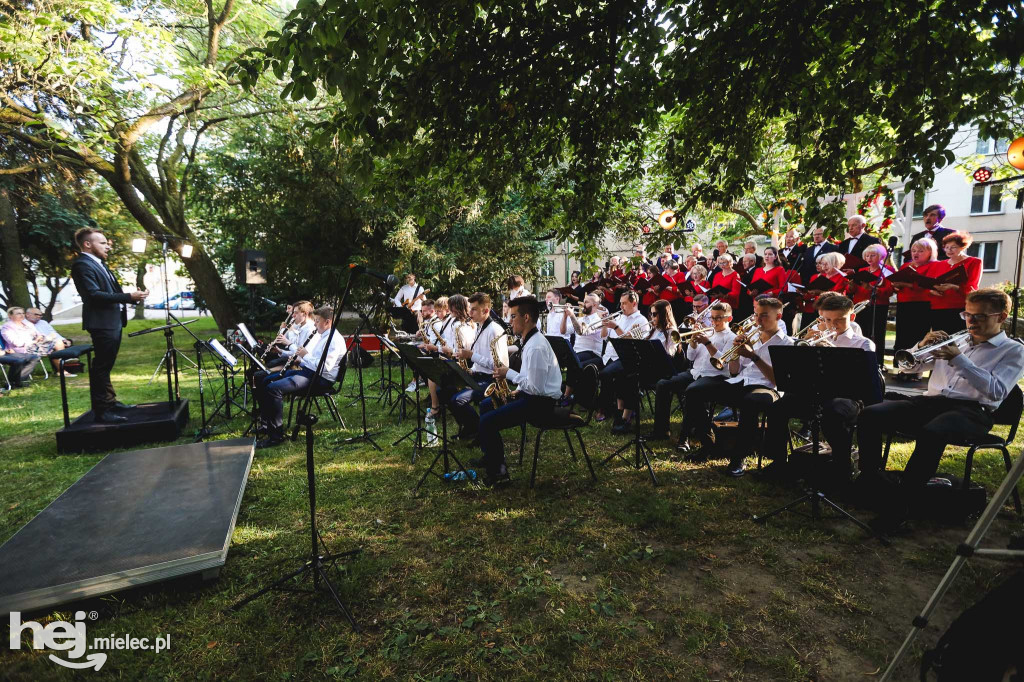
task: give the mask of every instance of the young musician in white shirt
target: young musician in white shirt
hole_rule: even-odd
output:
[[[334,310],[329,306],[324,306],[313,311],[313,318],[319,338],[313,347],[300,348],[294,355],[299,359],[299,368],[268,376],[268,381],[257,383],[253,393],[268,431],[267,438],[256,443],[256,447],[260,449],[278,445],[284,441],[283,422],[283,396],[287,394],[303,394],[314,380],[324,388],[329,387],[337,378],[341,362],[346,353],[346,344],[341,332],[332,329]],[[326,358],[321,374],[317,374],[320,360],[326,353]]]
[[[822,403],[822,432],[831,449],[833,482],[839,484],[849,483],[853,468],[851,458],[853,432],[858,416],[863,408],[862,401],[845,398],[833,398]],[[784,396],[769,408],[765,445],[765,455],[773,460],[773,464],[765,470],[772,474],[786,475],[789,420],[794,417],[810,417],[810,407],[803,396]],[[836,294],[818,299],[816,308],[825,328],[823,332],[835,334],[829,343],[838,348],[857,348],[873,356],[875,351],[874,342],[853,328],[854,302],[845,295]]]
[[[606,319],[602,326],[602,337],[609,340],[605,348],[603,359],[604,367],[599,378],[601,382],[598,413],[595,420],[602,421],[615,412],[615,425],[621,425],[623,421],[622,414],[625,406],[622,400],[616,400],[618,393],[617,383],[625,378],[626,373],[610,340],[627,335],[636,325],[650,325],[638,308],[639,298],[635,290],[624,290],[620,296],[620,316],[616,319]]]
[[[406,275],[405,284],[398,291],[393,300],[395,306],[404,306],[407,302],[412,301],[410,308],[413,312],[419,314],[422,307],[422,300],[427,293],[422,286],[417,284],[415,274],[410,273]]]
[[[561,393],[561,372],[555,355],[546,337],[537,330],[537,321],[542,312],[536,298],[529,296],[510,301],[512,331],[523,339],[522,362],[520,371],[510,370],[506,364],[493,370],[493,379],[502,378],[515,386],[514,399],[504,405],[495,404],[491,397],[482,402],[479,426],[479,442],[484,457],[469,463],[487,469],[483,481],[487,486],[502,485],[509,483],[501,431],[525,423],[530,419],[540,420],[550,416]]]
[[[555,289],[551,289],[545,293],[546,303],[546,312],[542,311],[546,320],[543,332],[547,335],[564,337],[568,342],[573,337],[573,328],[565,329],[563,323],[566,318],[566,314],[571,306],[567,306],[563,309],[553,309],[554,306],[560,305],[562,301],[561,294]]]
[[[317,331],[312,316],[314,307],[311,302],[303,300],[292,304],[291,314],[292,324],[284,333],[279,335],[273,340],[272,344],[277,352],[277,356],[266,363],[266,367],[275,367],[283,365],[304,345],[311,335]]]
[[[915,448],[904,470],[899,498],[891,501],[891,509],[877,520],[876,528],[884,532],[898,525],[906,518],[908,501],[934,476],[947,443],[966,437],[984,436],[993,427],[993,414],[1024,375],[1024,345],[1006,335],[1002,328],[1011,304],[1009,296],[999,289],[987,288],[968,293],[963,316],[970,339],[965,344],[950,343],[932,350],[933,360],[924,364],[921,370],[932,370],[925,394],[901,400],[886,400],[861,412],[857,427],[861,476],[871,478],[882,466],[882,435],[897,430],[914,434],[916,438]],[[949,338],[945,332],[929,332],[916,347],[921,348]]]
[[[703,379],[715,382],[724,382],[729,375],[728,368],[716,369],[712,366],[710,360],[730,348],[736,335],[728,327],[733,318],[731,305],[720,301],[712,306],[709,317],[711,329],[699,334],[694,334],[685,339],[685,351],[687,359],[691,364],[690,369],[660,381],[656,384],[655,415],[652,439],[661,440],[670,438],[669,420],[672,406],[673,397],[678,396],[682,404],[684,391],[696,381]],[[688,434],[685,427],[680,436],[680,443],[685,443]]]
[[[671,340],[671,332],[677,328],[671,304],[668,300],[660,299],[651,306],[648,325],[645,333],[641,335],[639,339],[658,341],[670,357],[674,356],[676,352],[676,347]],[[634,380],[618,382],[618,389],[617,398],[623,406],[622,419],[612,427],[612,433],[629,433],[632,429],[633,416],[638,406],[640,398],[638,387]]]
[[[490,345],[494,337],[500,337],[497,346],[500,363],[508,366],[508,346],[507,337],[503,336],[504,328],[491,317],[491,298],[486,294],[478,291],[469,297],[469,315],[476,328],[473,334],[467,338],[466,333],[473,329],[466,324],[459,324],[454,332],[462,337],[462,350],[453,350],[452,357],[457,360],[472,361],[469,370],[478,385],[474,390],[461,390],[448,399],[450,409],[460,428],[456,437],[462,440],[472,440],[478,433],[479,417],[473,406],[483,401],[485,388],[493,381],[492,377],[494,366]],[[452,343],[452,349],[458,344]],[[440,399],[444,400],[446,396],[442,395]]]
[[[593,293],[583,296],[583,317],[579,319],[569,306],[564,311],[558,329],[563,336],[568,332],[574,332],[574,342],[573,349],[580,367],[569,367],[566,372],[566,385],[562,396],[567,399],[572,394],[573,386],[577,385],[582,368],[591,365],[597,365],[599,372],[603,367],[602,355],[603,339],[603,326],[599,324],[602,315],[599,311],[600,297]]]
[[[729,363],[730,378],[723,382],[696,382],[685,391],[685,423],[695,434],[702,448],[709,448],[715,444],[708,408],[709,403],[730,405],[739,411],[737,447],[731,454],[727,473],[734,477],[743,476],[745,469],[744,458],[753,451],[760,414],[768,409],[779,397],[768,350],[772,345],[792,345],[793,341],[779,328],[784,304],[776,298],[766,297],[755,300],[755,312],[757,327],[749,336],[737,335],[732,344],[739,347],[738,356]]]

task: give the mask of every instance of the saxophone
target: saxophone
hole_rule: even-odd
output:
[[[440,320],[436,319],[429,323],[430,329],[434,334],[437,341],[437,345],[439,349],[446,347],[447,345],[438,327]]]
[[[459,333],[463,324],[457,321],[453,324],[458,325],[454,327],[455,333],[456,351],[460,352],[465,349],[461,334]],[[467,372],[469,372],[469,368],[468,361],[460,357],[457,362],[461,368]]]
[[[505,378],[495,378],[494,382],[488,385],[484,392],[485,397],[490,397],[496,405],[503,405],[509,402],[512,398],[512,392]],[[503,333],[494,337],[490,343],[490,348],[493,362],[495,369],[503,366],[498,353],[497,346],[498,341],[507,334]]]

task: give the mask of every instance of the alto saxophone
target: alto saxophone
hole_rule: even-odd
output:
[[[437,341],[437,345],[439,349],[442,349],[447,346],[447,345],[438,327],[440,320],[434,319],[429,325],[430,329],[434,334]]]
[[[508,384],[506,378],[495,378],[494,382],[488,385],[484,392],[485,397],[490,397],[495,404],[503,405],[509,402],[512,398],[512,392]],[[494,337],[490,343],[490,347],[494,369],[504,366],[500,359],[497,347],[498,341],[507,334],[503,333]]]
[[[457,321],[454,328],[455,332],[456,351],[459,353],[464,350],[464,345],[460,331],[463,324]],[[465,359],[460,357],[457,362],[461,368],[467,372],[469,372],[469,368],[468,361]]]

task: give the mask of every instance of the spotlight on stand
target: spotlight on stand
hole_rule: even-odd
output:
[[[144,237],[134,237],[131,242],[131,249],[133,253],[144,253],[147,247],[147,239]]]
[[[677,220],[675,212],[669,209],[666,209],[661,212],[658,219],[659,225],[665,230],[671,230],[676,226]]]
[[[193,247],[190,243],[184,242],[181,246],[180,254],[182,258],[191,258],[193,251]]]
[[[992,169],[988,167],[981,167],[973,172],[973,179],[979,183],[985,183],[992,179],[993,173]]]

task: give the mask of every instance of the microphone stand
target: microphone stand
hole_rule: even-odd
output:
[[[357,354],[358,396],[349,406],[359,402],[361,406],[361,414],[362,434],[344,439],[340,442],[347,445],[362,441],[366,441],[379,451],[383,449],[374,441],[373,436],[378,434],[369,432],[367,425],[366,410],[366,404],[361,347],[359,341],[364,325],[370,325],[370,318],[357,308],[361,321],[354,334],[354,345],[357,350]]]

